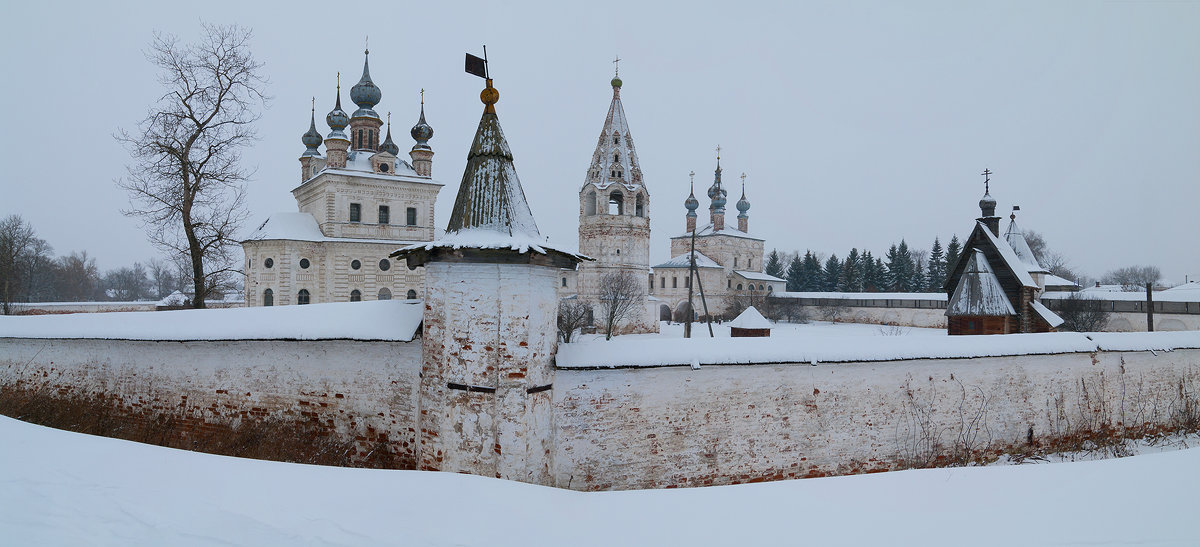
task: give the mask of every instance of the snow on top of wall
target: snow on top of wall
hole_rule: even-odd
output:
[[[1144,290],[1127,292],[1083,291],[1075,292],[1063,291],[1053,291],[1042,294],[1040,298],[1044,300],[1049,299],[1065,299],[1074,296],[1102,301],[1133,301],[1144,302],[1147,298]],[[1186,302],[1193,303],[1200,302],[1200,291],[1154,291],[1153,296],[1154,302]]]
[[[791,298],[818,299],[890,300],[924,300],[947,301],[947,294],[943,292],[921,293],[855,292],[781,292],[774,293],[774,297]]]
[[[774,325],[764,317],[753,305],[746,309],[730,323],[730,327],[746,329],[770,329]]]
[[[366,340],[411,341],[423,317],[422,301],[380,301],[263,307],[145,312],[127,312],[119,314],[85,314],[26,316],[0,316],[0,338],[122,339],[127,340],[257,340],[261,339],[306,340],[341,339]]]
[[[1200,331],[1176,331],[1172,332],[1146,332],[1092,333],[1088,335],[1097,345],[1101,350],[1114,351],[1169,351],[1174,349],[1195,348],[1200,348]]]
[[[702,365],[716,365],[885,361],[913,359],[971,358],[995,356],[1092,352],[1097,350],[1097,344],[1081,333],[1040,333],[1028,334],[927,337],[884,336],[868,338],[849,336],[802,336],[778,338],[707,338],[673,339],[651,338],[570,343],[560,345],[556,365],[561,368],[593,368],[650,367],[684,365],[697,361]]]

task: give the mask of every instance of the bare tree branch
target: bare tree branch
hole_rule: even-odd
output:
[[[145,57],[160,69],[159,82],[167,89],[133,133],[119,129],[114,137],[128,148],[132,161],[127,167],[127,177],[116,182],[129,193],[131,207],[122,213],[141,218],[151,242],[188,265],[187,277],[194,289],[193,307],[204,308],[206,300],[230,281],[228,274],[234,271],[239,229],[248,215],[244,208],[245,183],[254,173],[242,167],[240,150],[257,138],[252,127],[270,99],[265,94],[267,79],[261,74],[263,64],[255,60],[249,50],[250,30],[241,27],[204,24],[204,36],[196,44],[181,44],[175,36],[156,33]]]

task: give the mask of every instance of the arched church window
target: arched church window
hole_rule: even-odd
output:
[[[297,295],[297,305],[305,305],[310,303],[310,293],[305,289],[301,289]]]
[[[738,267],[738,257],[735,256],[734,259],[734,266],[735,268]]]
[[[644,217],[644,200],[642,195],[640,194],[636,195],[635,214],[638,217]]]
[[[621,170],[617,170],[617,175],[616,175],[618,178],[623,177],[623,173]]]
[[[619,191],[615,191],[610,194],[609,199],[608,214],[613,215],[623,215],[623,195]]]
[[[407,291],[406,298],[409,300],[413,300],[417,299],[417,294],[415,290],[411,289]]]
[[[740,282],[735,289],[739,290],[739,291],[743,289],[743,286]]]
[[[591,216],[597,214],[597,196],[595,191],[589,191],[585,197],[584,210],[584,214],[587,216]]]
[[[614,169],[615,170],[610,170],[610,177],[616,177],[616,170]]]
[[[264,290],[263,295],[263,306],[273,306],[273,290],[269,288]]]
[[[356,136],[357,142],[355,148],[360,150],[363,146],[363,139],[364,133],[362,129],[359,129]]]
[[[350,302],[358,302],[362,300],[361,291],[356,289],[351,291],[350,296]]]
[[[368,148],[372,149],[376,148],[374,131],[373,130],[368,130]]]
[[[764,286],[763,284],[759,284],[758,286],[758,290],[764,290]]]
[[[616,153],[614,153],[613,161],[616,162],[620,161],[619,160],[619,155]]]
[[[613,143],[616,144],[620,144],[620,139],[619,135],[614,135],[613,139]]]
[[[391,292],[387,287],[381,288],[378,294],[378,300],[391,300],[392,296]]]

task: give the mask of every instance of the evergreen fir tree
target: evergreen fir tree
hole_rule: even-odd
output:
[[[838,290],[846,292],[862,292],[864,283],[863,278],[864,271],[862,257],[856,248],[852,248],[842,265],[842,270]]]
[[[789,263],[786,274],[786,290],[790,292],[795,292],[803,290],[804,284],[804,279],[803,260],[797,252]]]
[[[875,258],[871,271],[870,283],[876,292],[884,291],[887,284],[886,268],[881,258]]]
[[[900,266],[897,246],[893,243],[885,255],[886,260],[885,265],[884,284],[882,289],[887,292],[898,292],[899,277],[901,266]]]
[[[831,254],[824,267],[823,276],[823,284],[821,290],[829,292],[838,291],[838,282],[841,275],[841,263],[835,254]]]
[[[770,254],[769,254],[763,271],[768,275],[781,278],[784,276],[784,266],[777,250],[773,249]]]
[[[954,270],[961,255],[961,244],[956,235],[952,235],[952,238],[946,248],[946,277]]]
[[[912,292],[924,292],[926,285],[925,283],[926,279],[924,259],[920,257],[918,257],[915,262],[912,278],[912,282],[910,290]]]
[[[914,282],[915,265],[912,256],[905,240],[903,238],[897,248],[896,258],[897,262],[897,270],[894,275],[896,283],[896,290],[900,292],[913,292]]]
[[[942,247],[938,238],[936,236],[930,252],[926,274],[926,289],[929,291],[940,291],[945,281],[946,273],[946,258]]]
[[[817,292],[823,290],[824,284],[822,277],[823,273],[822,267],[819,260],[816,255],[810,251],[807,251],[803,260],[803,284],[801,290],[807,292]]]

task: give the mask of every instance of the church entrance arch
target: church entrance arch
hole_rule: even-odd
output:
[[[659,316],[659,320],[666,321],[670,321],[672,317],[671,310],[670,306],[666,304],[660,304]]]

